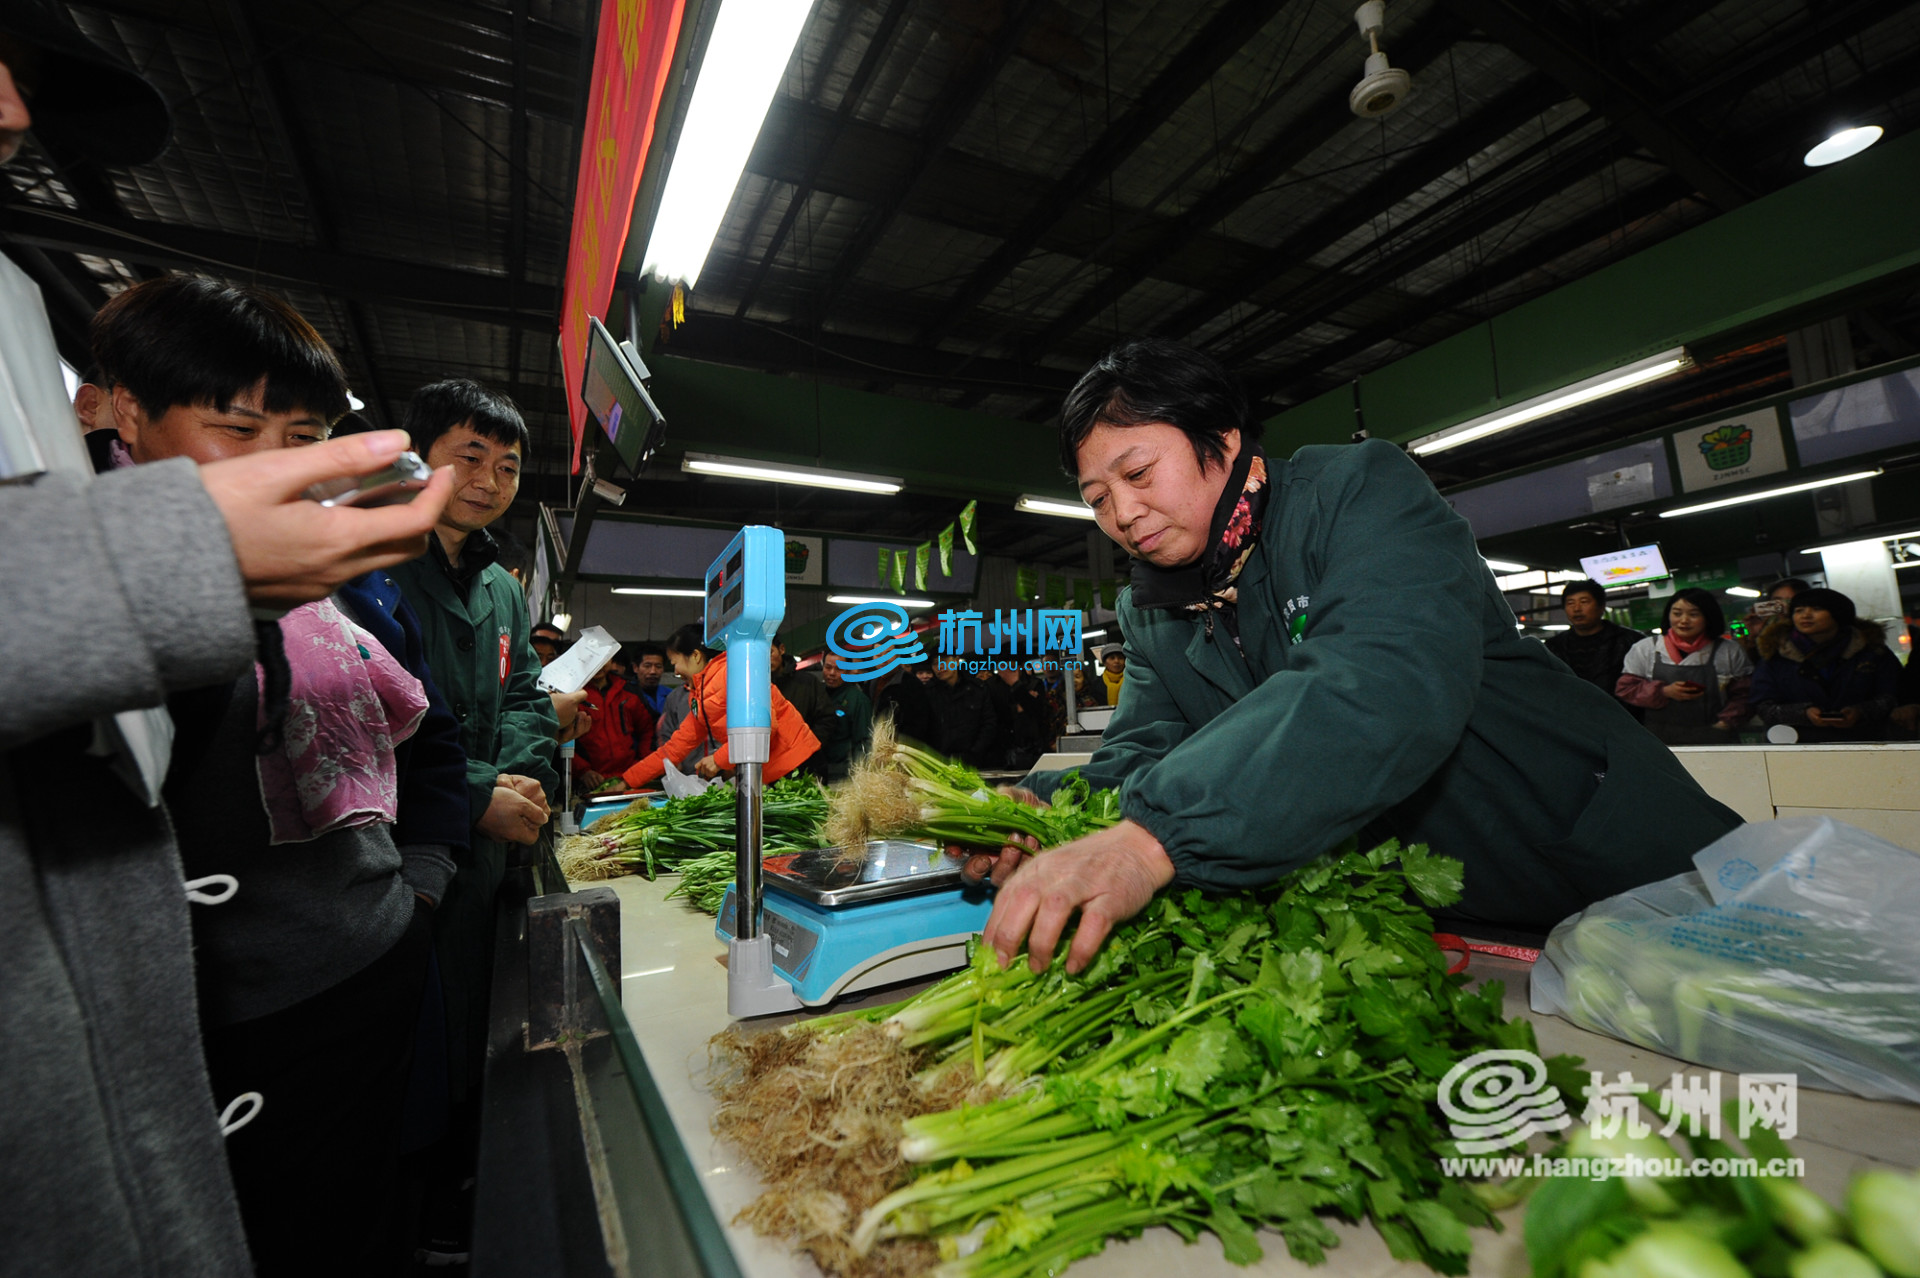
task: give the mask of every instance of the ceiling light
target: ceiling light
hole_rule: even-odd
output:
[[[550,624],[563,632],[570,627],[572,618],[570,613],[561,612],[552,614]]]
[[[1109,632],[1104,628],[1083,631],[1082,638],[1087,639],[1103,637]]]
[[[697,76],[644,258],[643,270],[669,281],[694,286],[790,59],[798,36],[812,8],[812,0],[726,0],[719,9]]]
[[[1809,167],[1819,167],[1839,162],[1862,152],[1880,139],[1884,131],[1880,126],[1863,126],[1839,130],[1804,154],[1803,163]]]
[[[615,587],[611,593],[618,595],[651,596],[693,598],[704,598],[705,591],[695,588],[639,587]]]
[[[904,485],[898,478],[763,462],[697,453],[687,453],[681,466],[685,472],[889,495],[898,493]]]
[[[1498,573],[1524,573],[1532,571],[1529,566],[1508,561],[1488,559],[1484,561],[1488,568]]]
[[[1799,551],[1800,554],[1815,554],[1844,545],[1852,545],[1864,540],[1878,540],[1884,542],[1897,542],[1920,537],[1920,530],[1877,537],[1862,537],[1857,535],[1849,538],[1845,541],[1824,544],[1805,548]]]
[[[366,406],[364,402],[355,394],[350,389],[347,394],[347,399],[350,411],[358,411],[363,410]]]
[[[1407,446],[1412,455],[1427,455],[1450,449],[1631,388],[1692,366],[1693,360],[1684,347],[1677,347],[1516,404],[1416,439]]]
[[[1022,494],[1015,503],[1015,509],[1022,512],[1091,520],[1096,518],[1095,512],[1082,502]]]
[[[1760,598],[1762,591],[1744,586],[1734,586],[1726,589],[1725,593],[1732,596],[1743,598]]]
[[[1556,624],[1545,624],[1534,627],[1545,631],[1567,631],[1571,629],[1571,625],[1555,623]]]
[[[1882,467],[1870,470],[1825,478],[1676,509],[1658,512],[1662,518],[1682,516],[1816,489],[1874,477],[1883,473]]]
[[[1892,566],[1896,571],[1909,568],[1920,567],[1920,559],[1911,559],[1913,560],[1897,561]]]
[[[926,608],[935,606],[935,600],[897,597],[829,595],[826,602],[851,605],[880,603],[891,604],[906,608]]]

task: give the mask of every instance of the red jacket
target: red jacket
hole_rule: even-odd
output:
[[[715,743],[714,760],[723,769],[732,768],[725,718],[726,696],[726,657],[723,653],[707,663],[689,684],[690,712],[664,746],[646,756],[623,774],[628,785],[636,788],[662,777],[667,758],[679,765],[705,742]],[[770,758],[763,769],[763,779],[769,783],[791,772],[819,749],[821,744],[797,710],[776,687],[772,691],[774,719]]]
[[[605,778],[618,776],[633,766],[651,745],[655,720],[653,712],[615,676],[604,689],[587,688],[585,707],[593,719],[588,731],[576,740],[573,767],[576,774],[590,770]]]

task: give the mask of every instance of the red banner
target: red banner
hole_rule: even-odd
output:
[[[589,315],[605,316],[628,231],[644,161],[653,136],[657,109],[680,29],[685,0],[602,0],[567,262],[561,324],[561,351],[573,443],[572,471],[579,471],[582,441],[588,418],[581,396]]]

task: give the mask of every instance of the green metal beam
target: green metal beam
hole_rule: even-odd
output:
[[[1403,442],[1677,345],[1707,346],[1761,330],[1773,333],[1837,313],[1854,298],[1904,273],[1920,271],[1920,237],[1914,233],[1913,209],[1920,206],[1920,135],[1914,133],[1743,206],[1359,378],[1359,396],[1371,434]],[[1305,443],[1332,442],[1351,433],[1352,388],[1339,388],[1269,420],[1269,447],[1282,455]]]

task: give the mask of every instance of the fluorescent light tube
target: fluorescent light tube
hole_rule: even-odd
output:
[[[904,608],[925,608],[935,606],[935,600],[895,597],[867,596],[829,595],[826,602],[851,605],[878,603],[894,604]]]
[[[1087,639],[1100,637],[1104,637],[1108,632],[1104,627],[1099,629],[1089,630],[1083,631],[1082,638]]]
[[[1525,573],[1533,571],[1529,566],[1508,561],[1488,559],[1484,561],[1489,569],[1497,573]]]
[[[1096,518],[1095,512],[1083,503],[1023,494],[1015,502],[1015,509],[1023,512],[1092,520]]]
[[[1567,631],[1572,628],[1569,624],[1545,624],[1534,627],[1541,630],[1550,631]]]
[[[1818,554],[1825,550],[1869,540],[1876,540],[1884,542],[1894,542],[1920,538],[1920,530],[1906,532],[1877,537],[1871,535],[1850,537],[1845,540],[1805,548],[1796,553],[1807,554]]]
[[[1803,165],[1810,167],[1819,167],[1839,162],[1863,151],[1879,140],[1884,131],[1880,126],[1864,126],[1839,130],[1809,150],[1803,157]]]
[[[1682,346],[1574,383],[1523,402],[1416,439],[1408,445],[1408,451],[1417,456],[1441,452],[1631,388],[1692,366],[1692,358]]]
[[[904,483],[898,478],[763,462],[698,453],[687,453],[683,459],[682,468],[685,472],[887,495],[899,493]]]
[[[1744,598],[1758,598],[1762,596],[1759,590],[1743,586],[1728,587],[1725,593],[1732,596]]]
[[[1916,567],[1920,567],[1920,559],[1900,561],[1894,562],[1892,566],[1896,570],[1906,569]]]
[[[812,0],[723,0],[694,82],[693,93],[672,160],[643,261],[643,271],[693,288],[742,175],[747,160],[812,7]]]
[[[572,618],[570,613],[560,612],[552,615],[549,623],[563,632],[570,627]]]
[[[611,593],[619,595],[653,596],[693,598],[704,598],[705,591],[695,588],[639,587],[615,587]]]
[[[1874,477],[1883,473],[1883,467],[1858,472],[1722,499],[1715,501],[1659,512],[1661,518],[1676,517],[1793,494]]]

